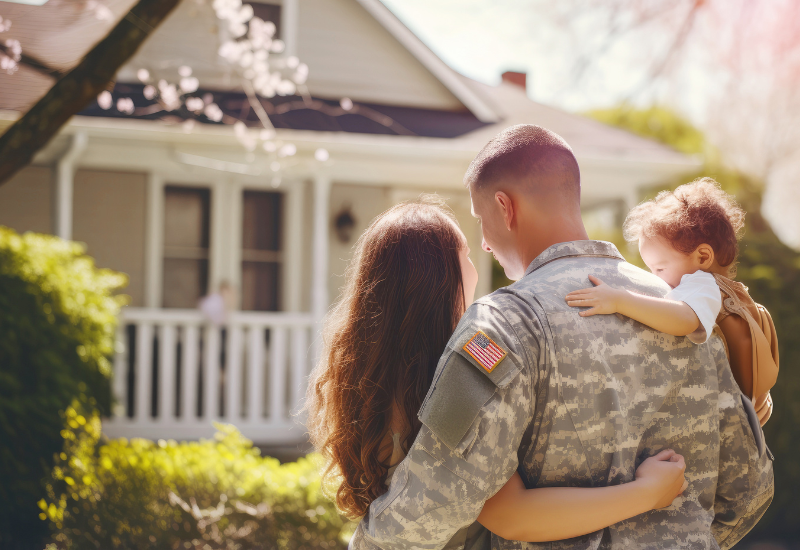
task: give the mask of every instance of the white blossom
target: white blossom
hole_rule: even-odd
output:
[[[135,107],[133,101],[131,98],[124,97],[117,100],[117,110],[123,113],[128,114],[133,114]]]
[[[112,105],[113,101],[112,95],[109,91],[105,90],[99,94],[97,98],[97,102],[100,108],[106,110],[110,109]]]
[[[220,122],[223,117],[223,112],[216,103],[210,103],[205,107],[204,112],[205,116],[209,119],[215,122]]]
[[[328,161],[330,157],[329,153],[326,149],[322,148],[318,148],[315,152],[315,159],[318,161],[323,162]]]
[[[181,78],[180,83],[180,87],[182,92],[187,93],[193,93],[198,89],[199,85],[199,80],[195,77],[187,77]]]
[[[191,111],[196,112],[202,112],[205,108],[205,104],[202,98],[198,97],[188,97],[185,101],[186,108]]]
[[[345,97],[340,100],[340,105],[342,109],[346,111],[350,111],[353,107],[354,106],[352,100],[349,98]]]
[[[150,79],[150,74],[148,70],[144,68],[140,68],[137,72],[137,77],[141,82],[145,83],[149,81]]]
[[[143,94],[146,99],[151,100],[155,98],[157,91],[155,87],[151,85],[146,85],[143,90]]]
[[[101,2],[97,0],[88,0],[86,3],[86,10],[90,12],[94,15],[96,19],[103,21],[113,21],[114,17],[113,13],[108,6]]]

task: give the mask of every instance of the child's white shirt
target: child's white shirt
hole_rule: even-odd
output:
[[[696,314],[700,322],[697,330],[686,336],[691,341],[698,344],[704,343],[711,335],[722,306],[721,293],[713,275],[703,271],[698,271],[694,273],[683,275],[679,284],[664,297],[668,299],[683,302],[689,306]]]

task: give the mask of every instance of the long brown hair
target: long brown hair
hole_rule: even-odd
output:
[[[418,200],[397,205],[377,217],[359,239],[347,271],[345,287],[325,323],[321,357],[310,379],[306,404],[311,441],[328,461],[323,484],[342,512],[351,517],[363,516],[371,502],[386,491],[388,464],[381,445],[389,431],[394,406],[406,423],[401,445],[408,450],[421,427],[417,412],[431,384],[436,365],[465,307],[458,250],[466,244],[452,214],[440,200],[427,196]]]

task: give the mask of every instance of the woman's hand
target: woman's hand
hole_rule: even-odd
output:
[[[571,292],[566,296],[566,301],[569,306],[576,307],[589,307],[592,308],[581,312],[578,314],[585,317],[597,314],[612,314],[618,312],[618,305],[622,295],[623,291],[611,287],[593,275],[589,275],[589,280],[596,286],[589,288],[583,289]]]
[[[670,449],[662,451],[656,455],[645,460],[637,469],[635,473],[636,483],[640,484],[654,504],[652,508],[657,509],[669,506],[677,496],[681,496],[688,486],[684,476],[685,464],[684,458]]]

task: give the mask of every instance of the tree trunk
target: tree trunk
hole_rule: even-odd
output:
[[[106,37],[92,48],[78,65],[65,75],[26,113],[10,127],[0,138],[0,186],[20,169],[29,163],[37,151],[47,144],[50,140],[70,118],[91,103],[108,86],[121,66],[132,57],[144,41],[181,0],[140,0],[130,11],[109,33]]]

